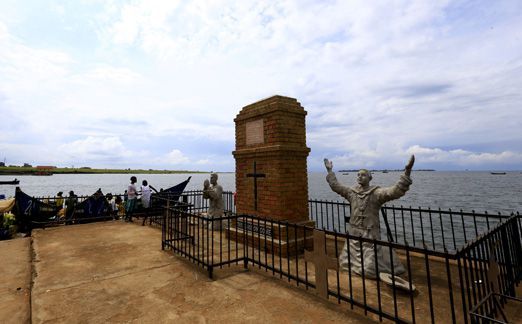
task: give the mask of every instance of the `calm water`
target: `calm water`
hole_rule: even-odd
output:
[[[396,205],[439,208],[446,209],[450,208],[455,209],[509,213],[515,211],[522,211],[522,172],[509,172],[505,175],[492,175],[488,172],[417,172],[412,173],[413,184],[409,192],[402,198],[392,203]],[[66,174],[47,176],[16,176],[20,181],[19,185],[23,191],[32,196],[55,196],[58,191],[63,191],[66,196],[70,190],[74,190],[77,195],[89,195],[93,193],[100,187],[104,193],[123,193],[129,181],[130,175],[124,174],[100,174],[76,175]],[[209,178],[209,174],[136,174],[139,185],[144,178],[157,189],[170,187],[183,181],[189,176],[193,177],[188,185],[186,190],[200,190],[204,180]],[[309,199],[344,200],[339,196],[331,191],[325,179],[326,172],[309,173]],[[387,186],[393,184],[399,177],[400,173],[396,172],[388,173],[373,173],[372,185]],[[235,173],[221,173],[219,177],[219,182],[226,191],[235,191]],[[356,181],[356,172],[347,175],[336,173],[339,181],[343,184],[353,186]],[[0,194],[4,194],[8,197],[14,196],[15,186],[0,185]],[[0,176],[0,180],[12,180],[15,176]]]

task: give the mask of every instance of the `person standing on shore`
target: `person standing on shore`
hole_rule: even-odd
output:
[[[71,190],[67,199],[65,202],[65,210],[66,208],[65,216],[66,224],[68,225],[72,224],[73,214],[74,216],[75,209],[77,202],[77,197],[74,192],[74,191]]]
[[[59,213],[61,209],[62,210],[64,203],[63,192],[61,191],[57,193],[57,196],[55,202],[57,209],[57,210]]]
[[[115,201],[117,212],[116,219],[124,218],[125,214],[125,204],[121,196],[116,196]]]
[[[107,193],[106,195],[106,199],[108,203],[109,209],[109,213],[111,217],[112,215],[113,220],[116,220],[118,210],[116,205],[115,198],[112,194],[113,193]]]
[[[147,179],[142,181],[141,192],[141,198],[142,206],[144,210],[145,214],[142,224],[142,226],[144,226],[147,218],[149,215],[149,209],[150,207],[152,190],[157,191],[152,185],[148,185]]]
[[[137,197],[137,189],[135,183],[137,182],[137,178],[133,175],[130,179],[130,183],[127,190],[127,195],[126,210],[125,221],[129,222],[133,222],[132,220],[132,216],[135,208]]]

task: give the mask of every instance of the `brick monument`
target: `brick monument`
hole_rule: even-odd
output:
[[[237,214],[255,215],[259,217],[313,226],[313,222],[309,221],[308,200],[308,193],[307,160],[310,150],[306,145],[305,117],[307,113],[296,99],[280,96],[274,96],[243,107],[235,119],[236,129],[236,149],[233,153],[236,161],[236,208]],[[240,226],[250,226],[250,231],[254,225],[253,233],[259,232],[278,240],[287,237],[295,238],[295,232],[288,235],[285,231],[278,237],[280,232],[269,228],[261,229],[258,224],[244,224]],[[282,249],[286,249],[289,243],[295,251],[294,240],[284,241]],[[300,251],[302,246],[298,243]]]

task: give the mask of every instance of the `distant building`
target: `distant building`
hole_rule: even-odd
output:
[[[36,170],[34,174],[37,175],[52,175],[52,169],[56,169],[56,166],[36,166]]]

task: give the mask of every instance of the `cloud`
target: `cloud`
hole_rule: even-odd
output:
[[[0,40],[4,40],[8,38],[9,36],[8,30],[6,25],[4,24],[0,21]]]
[[[174,149],[173,150],[169,152],[166,156],[166,161],[164,161],[170,165],[176,165],[188,163],[190,161],[189,158],[184,155],[180,150]]]
[[[229,1],[143,1],[92,1],[56,6],[45,10],[35,4],[0,3],[0,113],[13,122],[3,129],[0,143],[18,163],[31,162],[23,150],[29,147],[38,154],[34,159],[54,158],[54,153],[40,148],[51,147],[56,151],[56,162],[62,157],[82,159],[96,166],[148,164],[161,168],[202,166],[210,169],[233,170],[234,118],[243,106],[275,94],[296,97],[307,111],[307,140],[312,150],[309,160],[310,170],[323,170],[322,157],[330,157],[339,166],[400,167],[408,159],[409,150],[419,150],[420,163],[432,163],[439,168],[466,168],[466,162],[480,168],[515,166],[508,161],[518,161],[522,148],[520,143],[522,88],[522,8],[512,1],[471,6],[466,2],[373,1],[369,3],[344,1],[286,1],[272,2]]]
[[[104,161],[112,157],[116,156],[123,160],[132,156],[132,152],[126,149],[118,137],[99,137],[89,136],[89,137],[63,144],[58,148],[61,152],[65,153],[69,160],[73,161],[76,159],[83,161],[94,161],[99,160]]]
[[[424,84],[413,84],[401,86],[395,86],[383,89],[377,91],[387,93],[388,96],[406,97],[420,97],[434,95],[440,95],[445,93],[451,89],[453,85],[449,84],[433,83],[431,84],[428,83]]]
[[[78,76],[80,82],[82,81],[88,84],[92,84],[94,82],[107,82],[112,85],[121,83],[126,84],[131,83],[140,79],[141,78],[140,74],[135,72],[128,68],[115,67],[111,66],[105,66],[101,67],[96,67],[88,71],[82,75]]]
[[[168,23],[168,18],[179,5],[179,1],[140,1],[123,5],[119,12],[119,16],[115,22],[108,28],[109,37],[115,44],[132,45],[137,43],[142,45],[145,50],[152,52],[157,51],[162,52],[173,46],[169,33],[171,29]]]
[[[494,164],[496,165],[503,164],[509,165],[522,163],[522,154],[520,153],[505,151],[497,153],[480,153],[472,152],[460,149],[450,150],[443,150],[439,148],[432,148],[422,147],[418,145],[414,145],[406,150],[407,153],[415,155],[418,160],[421,160],[426,163],[432,162],[439,163],[450,163],[465,167],[474,167],[483,165]]]

